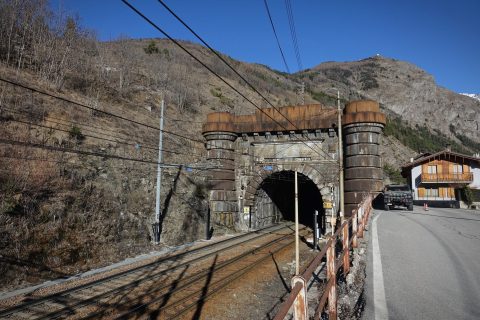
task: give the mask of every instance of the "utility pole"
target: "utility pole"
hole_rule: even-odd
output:
[[[339,164],[339,196],[340,214],[341,220],[343,223],[344,213],[344,182],[343,159],[343,153],[342,120],[342,116],[341,112],[342,112],[340,105],[340,95],[338,90],[337,92],[337,101],[338,123],[338,148],[339,160],[338,158]]]
[[[299,231],[298,210],[298,186],[297,171],[295,171],[295,186],[294,190],[295,194],[295,268],[296,270],[295,275],[299,275]]]
[[[161,199],[160,200],[161,191],[162,164],[161,166],[162,159],[162,155],[163,135],[163,125],[164,103],[163,97],[161,102],[160,121],[159,144],[159,151],[157,165],[157,173],[156,196],[156,206],[155,215],[154,234],[154,238],[155,244],[159,244],[160,240],[160,205]]]
[[[304,105],[305,103],[305,84],[306,83],[302,82],[301,89],[301,104]]]

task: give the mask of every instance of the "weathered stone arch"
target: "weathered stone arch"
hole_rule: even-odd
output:
[[[296,171],[306,176],[316,184],[319,191],[324,188],[328,184],[324,181],[322,181],[322,176],[319,171],[307,164],[301,164],[299,165],[283,165],[271,166],[273,167],[271,171],[261,170],[257,171],[259,172],[256,176],[252,176],[248,181],[247,185],[245,186],[246,190],[245,202],[246,204],[249,199],[253,200],[253,197],[248,198],[247,194],[254,195],[257,191],[258,188],[264,180],[273,174],[278,172],[285,171]]]
[[[260,192],[262,183],[267,179],[277,173],[288,171],[296,171],[311,180],[315,185],[319,193],[324,201],[332,201],[332,190],[334,186],[331,182],[326,182],[319,170],[308,164],[300,163],[293,165],[285,165],[283,164],[271,166],[273,170],[255,170],[257,175],[250,177],[244,188],[244,200],[243,205],[250,208],[250,212],[247,214],[254,215],[256,214],[255,205]],[[240,229],[248,229],[247,221],[249,220],[245,218],[238,220],[243,222],[243,225],[239,225]]]

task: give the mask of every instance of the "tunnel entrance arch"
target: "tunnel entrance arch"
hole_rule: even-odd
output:
[[[245,227],[249,229],[256,229],[268,226],[283,221],[294,221],[294,170],[297,170],[298,174],[299,214],[299,222],[312,229],[315,209],[318,211],[318,222],[321,234],[325,234],[327,219],[330,213],[329,209],[325,210],[323,206],[324,201],[331,201],[333,188],[331,183],[323,182],[317,171],[313,170],[308,166],[302,165],[297,168],[286,168],[277,167],[275,171],[271,172],[267,172],[263,171],[261,175],[248,183],[248,190],[254,190],[254,195],[250,200],[246,200],[244,205],[250,209],[248,213],[244,212],[242,220],[245,222]]]
[[[253,203],[250,220],[250,228],[255,229],[265,227],[283,220],[295,222],[294,209],[294,171],[280,171],[271,174],[262,181],[258,187]],[[323,202],[320,191],[315,183],[305,175],[298,173],[298,189],[299,223],[307,226],[313,229],[314,210],[318,211],[320,226],[322,230],[322,223],[324,215]]]

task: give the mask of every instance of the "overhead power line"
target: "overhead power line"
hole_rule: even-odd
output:
[[[131,144],[131,142],[124,140],[128,137],[114,135],[105,133],[90,129],[88,128],[98,128],[104,131],[104,128],[100,127],[69,120],[56,118],[48,115],[48,117],[43,114],[36,112],[29,111],[25,111],[26,114],[4,106],[0,105],[1,109],[0,110],[6,110],[13,113],[20,115],[38,116],[39,118],[43,118],[43,122],[51,123],[62,126],[68,127],[75,126],[79,126],[83,131],[88,132],[115,139],[119,139],[116,142],[123,144],[128,143],[126,144]],[[144,139],[137,136],[138,140],[134,140],[142,148],[146,149],[150,149],[158,151],[158,146],[146,143],[145,143],[140,139]],[[176,140],[170,135],[164,137],[177,145],[185,146],[185,144]],[[196,146],[191,144],[188,148],[194,149],[200,152],[204,152],[206,148]],[[57,128],[49,127],[47,128],[50,129],[57,130]],[[189,153],[188,155],[200,155],[198,154],[193,154]],[[112,129],[108,131],[114,132]],[[94,138],[100,138],[99,136]]]
[[[120,143],[126,142],[126,136],[119,136],[106,133],[94,130],[89,128],[98,128],[103,131],[103,128],[98,127],[89,125],[75,121],[74,121],[52,117],[50,115],[46,116],[37,112],[33,112],[29,111],[22,112],[0,105],[1,110],[5,110],[18,115],[23,116],[36,116],[43,120],[42,121],[58,125],[66,127],[70,127],[77,126],[83,131],[101,135],[101,136],[108,137],[119,140],[117,141]],[[146,144],[142,142],[141,145],[156,148],[156,146],[152,145]],[[131,141],[132,139],[128,140]]]
[[[274,105],[242,75],[198,34],[182,19],[162,0],[156,0],[170,13],[183,25],[215,55],[249,86],[254,91],[265,101],[291,125],[297,130],[300,129]],[[261,112],[263,113],[281,127],[286,130],[288,129],[273,118],[261,108],[235,89],[220,76],[203,63],[164,31],[160,28],[144,15],[133,7],[126,0],[121,0],[125,3],[133,10],[158,30],[166,36],[193,58],[201,64],[235,91],[239,94]],[[331,156],[320,148],[320,150],[324,155],[322,156],[317,150],[305,143],[304,143],[307,147],[322,157],[334,160]],[[315,144],[316,143],[307,137],[305,138],[307,140]],[[299,141],[305,140],[300,138],[299,137]],[[296,134],[293,135],[298,138]]]
[[[47,145],[39,143],[35,143],[23,141],[15,140],[0,138],[0,143],[4,144],[35,148],[53,151],[91,156],[101,157],[105,158],[130,161],[144,163],[159,165],[163,167],[182,167],[187,166],[195,169],[195,166],[184,164],[158,163],[160,162],[150,160],[134,158],[91,151],[75,149],[61,147],[57,146]]]
[[[268,5],[267,0],[264,0],[265,7],[268,15],[269,19],[274,35],[276,39],[277,44],[282,58],[286,69],[289,74],[290,72],[290,70],[287,63],[278,37],[277,34],[273,21]]]
[[[197,121],[182,119],[171,118],[170,116],[164,116],[164,119],[171,121],[178,122],[182,122],[193,123],[202,124],[205,122],[203,121]]]
[[[269,105],[277,112],[291,125],[295,128],[298,129],[292,121],[287,117],[266,97],[254,86],[214,49],[199,35],[162,0],[156,0],[199,40],[216,56],[227,66],[256,93]],[[228,86],[251,104],[257,109],[284,129],[287,130],[284,126],[267,113],[260,107],[240,92],[214,71],[179,43],[153,22],[125,0],[121,0],[139,15],[183,50]]]
[[[47,126],[26,121],[24,121],[16,119],[8,119],[8,121],[10,121],[23,124],[28,125],[44,128],[46,129],[58,131],[66,133],[70,133],[72,131],[59,128],[55,128],[50,126]],[[121,141],[105,138],[82,133],[82,135],[89,138],[121,144],[135,147],[139,146],[137,144]],[[193,153],[184,153],[176,151],[166,149],[162,149],[163,152],[181,155],[188,155],[201,156],[201,155]],[[141,148],[150,149],[150,150],[159,151],[159,150],[160,149],[147,146],[141,145]]]
[[[170,40],[195,60],[243,98],[264,114],[274,122],[287,131],[287,128],[267,113],[256,104],[214,71],[172,37],[165,31],[127,1],[126,0],[122,0],[122,2]],[[215,55],[233,71],[238,76],[255,92],[264,100],[290,124],[298,131],[298,127],[276,107],[243,76],[215,50],[200,36],[182,19],[161,0],[157,1],[181,23]],[[324,155],[322,156],[319,152],[309,145],[304,142],[305,145],[320,156],[330,158],[334,160],[329,154],[320,149],[320,150]],[[307,137],[310,142],[315,143]],[[299,141],[303,141],[305,140],[300,138]],[[294,134],[296,138],[298,136]]]
[[[121,139],[119,140],[114,140],[102,137],[94,136],[87,134],[82,133],[85,137],[123,144],[137,147],[137,145],[130,142],[124,140],[125,137],[121,137],[100,132],[92,130],[84,130],[88,132],[91,132],[115,139]],[[24,124],[29,125],[40,127],[51,130],[59,131],[67,133],[70,133],[70,130],[48,126],[16,119],[7,118],[6,121],[11,121]],[[53,121],[50,119],[57,119],[50,117],[42,120],[46,122],[64,126],[68,127],[72,124],[82,126],[86,126],[88,129],[90,126],[80,123],[68,120],[58,119],[56,120],[68,122],[67,124],[59,122]],[[27,114],[22,113],[10,108],[4,106],[0,104],[1,110],[5,110],[13,113],[19,115],[32,115],[44,118],[43,114],[28,111]],[[184,153],[170,150],[166,149],[161,149],[168,153],[183,155],[187,155],[202,156],[202,154],[194,153]],[[148,149],[158,151],[158,147],[151,145],[142,143],[138,143],[142,149]],[[176,140],[171,136],[166,136],[170,141],[178,145],[184,146],[184,144]],[[205,151],[205,147],[198,147],[193,145],[188,147],[203,153]],[[230,151],[233,153],[241,156],[243,153],[236,151]]]
[[[53,163],[68,165],[69,166],[80,169],[85,169],[89,167],[85,165],[77,163],[69,162],[68,160],[70,159],[63,159],[59,160],[42,158],[36,157],[24,157],[20,156],[4,155],[0,155],[0,158],[13,160],[28,161],[36,162],[34,161]],[[108,165],[108,169],[126,169],[126,167],[124,166],[118,166]],[[130,166],[128,169],[132,169]]]
[[[293,12],[290,0],[285,0],[285,3],[287,14],[290,30],[292,38],[293,45],[296,58],[299,70],[303,70],[303,65],[301,59],[299,48],[297,35],[295,25]]]
[[[166,32],[127,1],[125,0],[121,1],[128,6],[128,7],[175,44],[196,61],[229,87],[261,112],[263,113],[275,123],[287,131],[287,128],[280,123],[266,112],[229,83],[188,50]],[[265,97],[252,85],[234,68],[209,45],[179,17],[162,1],[158,0],[164,7],[207,47],[238,76],[249,85],[251,89],[261,96],[265,101],[294,127],[299,129],[284,115]],[[322,157],[320,153],[312,147],[306,143],[303,139],[298,139],[310,149]],[[326,155],[326,156],[336,162],[336,160],[327,153],[321,149],[319,150]],[[314,168],[320,175],[326,177],[320,171]],[[315,144],[312,140],[307,137],[308,140]],[[295,133],[294,137],[298,137]]]
[[[86,109],[96,112],[100,113],[132,123],[151,129],[155,130],[160,131],[160,128],[144,123],[116,114],[106,111],[98,109],[63,97],[59,96],[31,87],[9,80],[0,77],[0,81],[35,92],[58,100],[73,104]],[[188,140],[199,143],[204,144],[204,141],[193,138],[186,136],[173,132],[166,130],[162,130],[164,133],[172,135]]]
[[[26,157],[7,155],[0,155],[0,158],[13,160],[28,161],[35,161],[53,163],[68,165],[69,166],[80,169],[84,169],[89,168],[83,164],[70,162],[66,159],[58,160],[42,158],[34,157]],[[184,168],[188,168],[200,171],[213,169],[210,167],[192,167],[187,164],[183,165],[179,165]],[[127,169],[127,167],[123,166],[108,165],[104,168],[109,169]],[[128,171],[129,170],[136,167],[128,167]],[[167,167],[170,168],[178,168],[176,167]]]

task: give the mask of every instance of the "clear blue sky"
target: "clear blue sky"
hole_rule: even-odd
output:
[[[301,58],[305,69],[327,61],[347,61],[358,60],[377,54],[414,63],[434,76],[438,84],[457,92],[480,93],[480,0],[401,0],[397,1],[379,0],[291,0],[293,9]],[[263,0],[164,0],[168,5],[208,42],[216,49],[238,60],[265,64],[275,69],[285,71],[267,16]],[[51,0],[52,8],[57,9],[60,3],[69,12],[78,13],[84,26],[95,30],[100,40],[113,40],[121,35],[137,38],[161,37],[161,35],[119,0]],[[156,0],[129,0],[133,4],[175,38],[196,41]],[[268,0],[269,5],[290,69],[294,72],[298,70],[289,29],[284,0]]]

